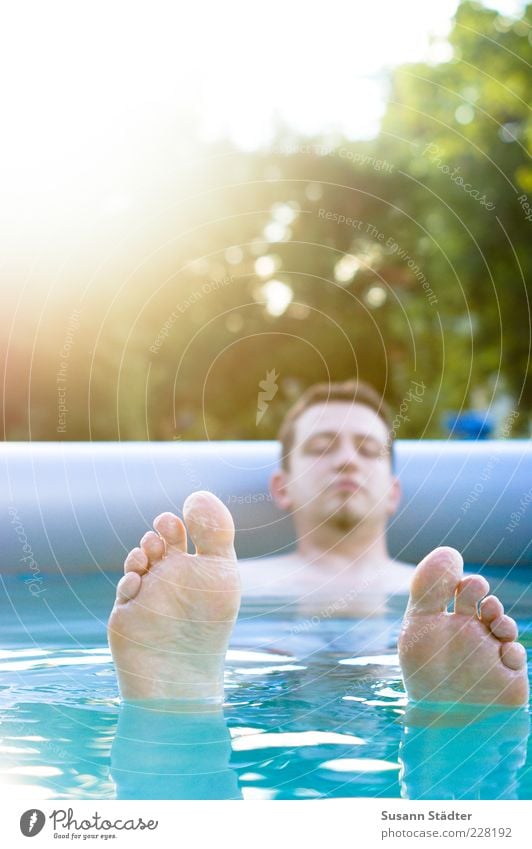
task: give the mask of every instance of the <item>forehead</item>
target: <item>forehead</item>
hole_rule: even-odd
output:
[[[384,443],[388,437],[388,433],[385,423],[373,409],[364,404],[338,400],[318,403],[305,410],[295,422],[295,444],[301,444],[310,437],[321,432],[331,432],[353,436],[370,436]]]

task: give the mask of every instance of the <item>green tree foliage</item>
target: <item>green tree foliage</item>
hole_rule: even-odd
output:
[[[428,248],[428,264],[445,284],[446,321],[460,332],[470,329],[471,353],[468,357],[470,386],[506,386],[525,413],[531,409],[532,387],[530,380],[530,225],[524,206],[531,199],[523,197],[532,187],[530,164],[532,128],[529,94],[531,86],[530,41],[532,6],[526,8],[520,21],[513,22],[475,3],[463,3],[458,9],[450,39],[452,59],[434,67],[419,65],[399,69],[394,76],[392,94],[379,141],[383,150],[395,150],[400,159],[405,182],[411,189],[397,187],[404,201],[402,207],[427,226],[432,243]],[[467,376],[456,370],[454,378],[460,385]],[[400,132],[405,144],[398,147],[396,140]],[[448,256],[450,265],[447,269],[443,254]]]
[[[421,402],[411,404],[396,436],[441,436],[445,412],[488,403],[506,392],[521,413],[513,433],[525,433],[532,406],[530,371],[530,233],[526,204],[532,207],[531,122],[527,96],[531,88],[530,53],[531,5],[516,22],[476,4],[464,2],[458,9],[449,40],[451,54],[446,62],[401,67],[393,73],[387,109],[379,136],[371,142],[299,138],[283,126],[269,149],[247,154],[226,144],[194,149],[195,129],[169,125],[153,131],[149,176],[138,182],[134,168],[128,178],[136,188],[136,205],[116,221],[83,232],[62,275],[52,275],[42,264],[39,272],[49,294],[41,298],[37,284],[25,294],[12,279],[13,325],[4,318],[6,344],[5,433],[7,439],[272,439],[287,407],[311,382],[360,377],[384,392],[393,409],[399,409],[414,380],[425,387]],[[276,384],[264,415],[257,425],[259,384],[274,371]],[[183,155],[184,135],[189,139],[188,153]]]

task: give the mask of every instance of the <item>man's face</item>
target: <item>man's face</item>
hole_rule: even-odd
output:
[[[331,401],[314,405],[304,411],[296,421],[294,446],[289,461],[289,470],[279,474],[285,503],[280,506],[295,512],[304,511],[317,522],[325,522],[347,531],[366,519],[381,523],[394,513],[399,500],[399,484],[392,474],[386,425],[376,412],[364,404],[341,401]]]

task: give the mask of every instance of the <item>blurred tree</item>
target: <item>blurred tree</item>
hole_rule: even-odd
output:
[[[459,5],[450,38],[453,54],[449,61],[436,66],[418,65],[398,69],[394,75],[393,89],[378,144],[384,155],[394,155],[398,164],[397,191],[402,200],[402,208],[426,228],[428,237],[404,222],[411,239],[417,239],[417,250],[426,252],[426,266],[437,285],[443,320],[454,329],[454,340],[462,356],[448,364],[459,391],[448,399],[455,405],[471,399],[471,388],[482,386],[488,399],[495,388],[508,390],[524,414],[520,421],[523,429],[532,407],[532,383],[530,378],[531,296],[530,222],[526,218],[519,197],[532,188],[530,158],[532,139],[532,124],[529,97],[532,82],[530,41],[532,6],[525,7],[521,20],[511,21],[494,11],[468,2]],[[396,144],[399,134],[404,144]]]
[[[532,205],[531,124],[527,95],[531,88],[530,53],[531,5],[516,22],[469,1],[459,6],[449,39],[452,54],[446,62],[405,66],[393,72],[389,101],[379,137],[370,142],[348,142],[342,139],[298,138],[281,125],[271,149],[246,154],[225,143],[193,151],[189,160],[176,152],[168,168],[154,156],[149,180],[139,183],[137,204],[115,224],[106,219],[83,234],[74,269],[65,268],[59,285],[48,267],[41,274],[51,290],[40,303],[33,290],[20,296],[17,308],[26,328],[6,347],[5,436],[9,439],[272,439],[286,409],[309,383],[360,376],[384,392],[393,409],[400,408],[414,380],[424,387],[421,403],[409,403],[408,417],[396,432],[398,437],[441,436],[443,414],[509,394],[521,413],[512,434],[525,433],[532,406],[530,371],[530,221],[526,220],[525,202]],[[153,150],[182,150],[185,124],[169,124],[153,134]],[[257,425],[258,385],[274,370],[277,390]],[[66,392],[66,427],[58,430],[58,390]],[[63,383],[58,383],[64,342],[72,336]],[[72,330],[72,311],[79,311],[79,321]]]

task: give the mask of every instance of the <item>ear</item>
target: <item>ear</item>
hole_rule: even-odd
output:
[[[389,516],[393,516],[396,512],[399,506],[400,501],[402,496],[402,488],[400,482],[398,478],[394,476],[392,479],[389,496],[388,513]]]
[[[270,491],[276,504],[280,509],[288,511],[292,509],[292,501],[287,490],[287,482],[285,474],[282,470],[277,470],[272,476],[270,482]]]

